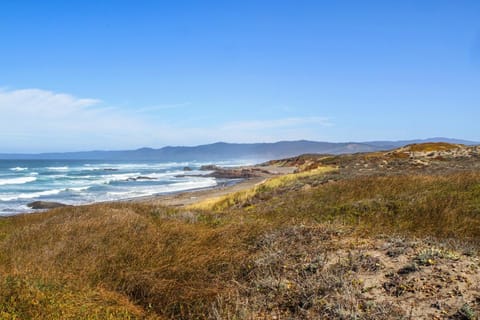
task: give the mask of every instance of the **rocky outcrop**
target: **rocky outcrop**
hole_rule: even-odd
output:
[[[205,171],[213,171],[218,169],[220,168],[215,165],[202,165],[200,168],[200,170]]]
[[[212,171],[211,173],[199,175],[195,175],[193,176],[206,177],[211,177],[221,179],[246,179],[254,177],[265,176],[273,175],[272,173],[260,167],[244,167],[226,168],[222,168],[215,165],[205,165],[200,168],[200,170],[205,171]],[[179,175],[178,177],[185,177],[185,175]],[[193,175],[189,175],[190,177]]]
[[[257,176],[255,173],[250,170],[242,169],[224,169],[218,168],[212,173],[206,176],[211,177],[217,178],[230,179],[249,178]]]
[[[213,173],[206,175],[208,177],[220,178],[225,179],[244,179],[266,175],[271,173],[266,170],[259,168],[255,167],[247,168],[221,168],[217,167]]]
[[[70,205],[62,204],[64,203],[45,201],[35,201],[28,204],[27,205],[29,208],[34,209],[52,209],[62,207],[66,207]]]

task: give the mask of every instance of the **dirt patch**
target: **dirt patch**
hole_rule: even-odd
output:
[[[386,238],[373,239],[352,237],[343,231],[325,227],[295,226],[266,235],[256,244],[256,254],[245,270],[245,279],[237,285],[238,294],[234,308],[238,316],[247,315],[254,318],[279,319],[475,319],[467,317],[480,314],[480,262],[478,258],[441,247],[440,243],[433,244],[428,241],[412,241],[396,238]]]

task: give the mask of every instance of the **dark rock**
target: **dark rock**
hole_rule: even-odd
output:
[[[215,165],[204,165],[200,167],[200,170],[205,171],[211,171],[219,169],[221,169]]]
[[[192,171],[192,168],[191,168],[187,166],[183,168],[183,171]]]
[[[156,180],[156,178],[154,178],[146,176],[139,176],[138,175],[137,180]]]
[[[136,177],[128,178],[127,181],[131,181],[146,180],[156,180],[156,178],[153,178],[145,176],[140,176]]]
[[[211,177],[223,179],[243,179],[265,175],[265,174],[270,175],[271,173],[267,170],[261,168],[255,167],[247,167],[225,168],[219,167],[215,165],[205,165],[201,166],[200,170],[207,171],[214,171],[206,175],[201,176],[207,177]]]
[[[27,205],[29,208],[34,209],[51,209],[56,208],[70,206],[62,203],[46,201],[35,201],[28,204]]]
[[[218,168],[212,173],[205,176],[210,177],[225,179],[242,179],[254,177],[258,176],[258,175],[254,170],[244,169],[226,169]]]
[[[118,169],[112,168],[104,168],[103,171],[118,171]]]

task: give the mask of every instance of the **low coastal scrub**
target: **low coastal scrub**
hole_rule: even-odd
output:
[[[434,143],[425,143],[409,145],[408,148],[410,151],[419,152],[425,152],[442,151],[446,151],[458,148],[458,145],[447,143],[438,142]]]
[[[139,203],[114,203],[55,209],[45,213],[16,216],[0,219],[0,319],[223,319],[403,319],[442,315],[476,317],[480,311],[478,251],[480,247],[480,172],[471,170],[439,175],[416,173],[390,175],[340,176],[336,167],[318,167],[312,170],[271,179],[251,189],[186,208],[171,208]]]
[[[265,203],[259,202],[255,208],[267,215],[276,215],[309,221],[332,222],[353,226],[367,234],[394,233],[410,234],[420,237],[432,237],[458,239],[475,243],[480,239],[480,227],[478,223],[480,216],[480,173],[460,173],[443,176],[427,176],[421,175],[378,177],[371,176],[348,179],[326,184],[321,187],[299,192],[288,192]]]

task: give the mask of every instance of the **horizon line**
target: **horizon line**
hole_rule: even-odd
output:
[[[408,142],[417,143],[440,142],[455,143],[451,141],[463,142],[467,145],[480,145],[480,141],[476,141],[467,139],[442,137],[430,137],[428,138],[409,139],[389,140],[382,140],[356,141],[325,141],[304,139],[294,140],[280,140],[273,142],[233,142],[219,141],[208,143],[192,145],[167,145],[160,147],[149,147],[145,146],[136,148],[126,149],[100,149],[88,150],[66,151],[55,151],[33,152],[0,152],[0,155],[34,155],[57,154],[82,153],[107,152],[127,152],[138,151],[145,149],[156,151],[168,148],[192,148],[219,144],[242,145],[269,144],[300,142],[322,143],[337,144],[360,144],[367,145],[371,143],[399,143]]]

